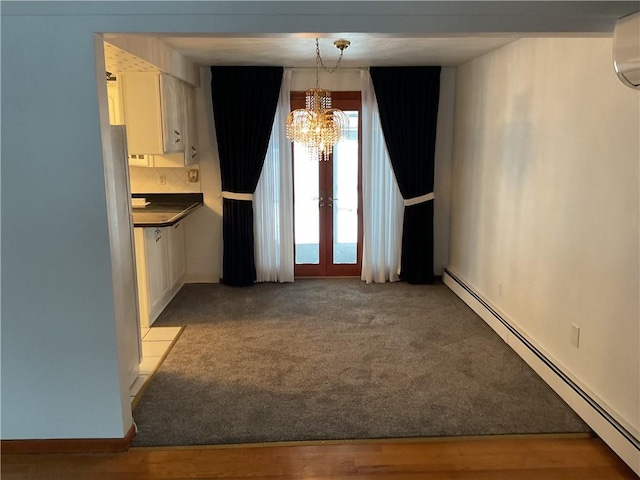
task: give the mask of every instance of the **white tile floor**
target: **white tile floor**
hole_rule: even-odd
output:
[[[181,327],[152,327],[142,329],[142,347],[143,357],[141,362],[138,376],[130,388],[130,392],[131,402],[133,402],[136,396],[154,372],[172,345],[175,339],[181,331]]]

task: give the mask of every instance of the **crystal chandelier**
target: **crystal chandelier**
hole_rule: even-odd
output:
[[[347,138],[349,131],[349,118],[341,110],[332,108],[330,91],[319,88],[319,73],[320,67],[332,74],[336,70],[342,59],[344,50],[351,44],[346,40],[338,40],[333,43],[340,51],[340,55],[334,67],[330,70],[325,67],[320,54],[319,43],[316,37],[316,76],[315,87],[305,91],[305,108],[295,110],[289,113],[286,122],[286,136],[292,141],[304,145],[310,159],[328,160],[336,143]]]

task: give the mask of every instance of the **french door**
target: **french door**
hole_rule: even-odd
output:
[[[350,119],[349,139],[336,144],[328,162],[309,159],[303,146],[293,143],[295,276],[361,276],[362,248],[361,151],[360,133],[361,129],[361,101],[360,92],[332,92],[332,107],[341,109]],[[304,92],[291,92],[291,109],[304,108],[305,99]]]

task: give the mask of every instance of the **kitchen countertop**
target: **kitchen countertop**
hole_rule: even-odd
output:
[[[203,205],[203,193],[190,193],[188,194],[133,194],[131,198],[145,198],[150,204],[145,207],[136,208],[132,208],[132,215],[134,227],[164,227],[173,225]]]

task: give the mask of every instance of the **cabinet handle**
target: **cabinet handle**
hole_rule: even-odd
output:
[[[191,153],[191,158],[195,158],[197,154],[197,150],[196,148],[192,146],[191,148],[192,154]]]
[[[180,223],[176,223],[174,226],[174,229],[178,228],[180,225]]]

